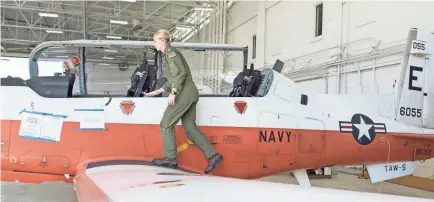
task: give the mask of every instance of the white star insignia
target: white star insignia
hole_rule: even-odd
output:
[[[365,124],[365,123],[362,117],[360,117],[361,123],[359,124],[352,124],[359,129],[358,140],[362,139],[360,138],[364,136],[366,136],[370,141],[371,139],[371,138],[369,134],[369,128],[370,130],[373,126],[373,124]]]

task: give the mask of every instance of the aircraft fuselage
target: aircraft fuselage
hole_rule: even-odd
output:
[[[222,163],[213,171],[213,175],[241,178],[258,178],[286,171],[335,165],[356,165],[366,163],[413,161],[434,158],[433,130],[420,128],[402,124],[381,116],[381,112],[375,113],[378,107],[357,98],[346,96],[310,96],[306,104],[300,104],[301,93],[286,88],[291,85],[276,74],[273,85],[266,97],[201,97],[198,105],[197,116],[197,126],[208,138],[217,151],[225,157]],[[162,156],[162,142],[160,134],[159,122],[167,105],[167,97],[118,98],[96,97],[70,98],[44,98],[35,93],[32,89],[22,86],[5,86],[1,88],[2,102],[2,180],[18,180],[26,182],[37,182],[59,180],[70,182],[72,178],[66,179],[63,174],[75,175],[77,170],[89,163],[114,160],[128,160],[149,161],[153,158]],[[202,173],[207,163],[200,149],[189,142],[182,127],[179,122],[176,128],[179,167]],[[55,134],[57,130],[60,135],[50,141],[20,136],[21,121],[32,121],[30,114],[39,113],[40,117],[56,116],[55,120],[46,118],[42,127],[37,129],[47,134]],[[384,102],[391,98],[377,97]],[[340,109],[335,100],[342,100]]]

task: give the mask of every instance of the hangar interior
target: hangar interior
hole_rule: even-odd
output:
[[[248,47],[247,63],[257,69],[272,67],[277,60],[283,61],[284,65],[281,73],[295,82],[300,89],[309,94],[388,95],[392,94],[403,57],[408,31],[412,28],[433,31],[434,1],[250,1],[146,1],[138,0],[98,1],[44,1],[2,0],[1,5],[1,78],[9,75],[29,79],[28,58],[33,49],[41,43],[52,41],[85,40],[104,40],[153,41],[153,34],[160,29],[166,29],[171,32],[175,42],[244,45]],[[120,48],[108,49],[91,47],[86,49],[86,79],[87,93],[91,95],[113,95],[124,94],[130,86],[132,73],[143,62],[145,54],[150,65],[155,63],[155,52],[153,48]],[[194,81],[197,85],[200,93],[207,94],[229,94],[233,87],[232,83],[237,74],[243,70],[243,53],[239,51],[222,50],[216,51],[181,50],[191,68]],[[39,59],[39,74],[50,76],[63,71],[62,62],[69,58],[80,54],[79,48],[63,47],[45,49]],[[434,181],[434,159],[418,162],[418,166],[412,176]],[[376,192],[380,186],[358,185],[347,185],[343,182],[330,183],[324,182],[331,179],[321,179],[317,186],[347,188],[353,186],[360,190]],[[416,194],[417,190],[397,191],[389,191],[399,195],[411,195],[434,198],[432,186],[429,193]],[[12,185],[2,183],[2,195],[19,195],[17,190]],[[287,174],[280,174],[266,179],[283,182],[291,177]],[[356,177],[341,176],[333,180],[362,181]],[[349,167],[332,168],[333,175],[348,169],[355,173]],[[80,94],[79,82],[75,82],[74,93]],[[361,166],[356,166],[358,176]],[[413,188],[418,186],[405,185]]]

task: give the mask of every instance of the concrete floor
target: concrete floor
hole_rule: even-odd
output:
[[[2,182],[1,187],[1,201],[4,202],[78,202],[74,191],[71,184],[67,184],[62,182],[54,182],[38,184],[39,185],[22,183],[6,182]],[[358,179],[356,175],[344,173],[339,171],[337,174],[332,176],[332,179],[311,179],[312,186],[340,189],[368,192],[380,193],[398,195],[430,198],[434,199],[434,192],[426,191],[407,187],[386,182],[374,184],[371,184],[370,180],[362,179]],[[297,184],[295,178],[288,173],[284,173],[259,179],[263,181],[269,181],[283,183]]]
[[[345,173],[339,172],[335,175],[332,175],[332,179],[312,179],[311,182],[312,186],[339,189],[356,191],[387,194],[418,197],[434,199],[434,192],[431,192],[395,184],[387,182],[372,184],[369,179],[358,179],[358,176]],[[298,184],[295,178],[288,173],[285,173],[277,175],[262,178],[259,180],[275,182],[294,184]]]

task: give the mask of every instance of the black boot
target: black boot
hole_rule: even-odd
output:
[[[206,173],[204,174],[206,174],[210,173],[223,158],[220,154],[216,153],[218,154],[216,154],[209,158],[208,166],[206,168],[204,172]]]
[[[177,167],[177,163],[176,159],[164,158],[156,158],[152,160],[152,163],[155,165],[168,167],[172,168],[176,168]]]

